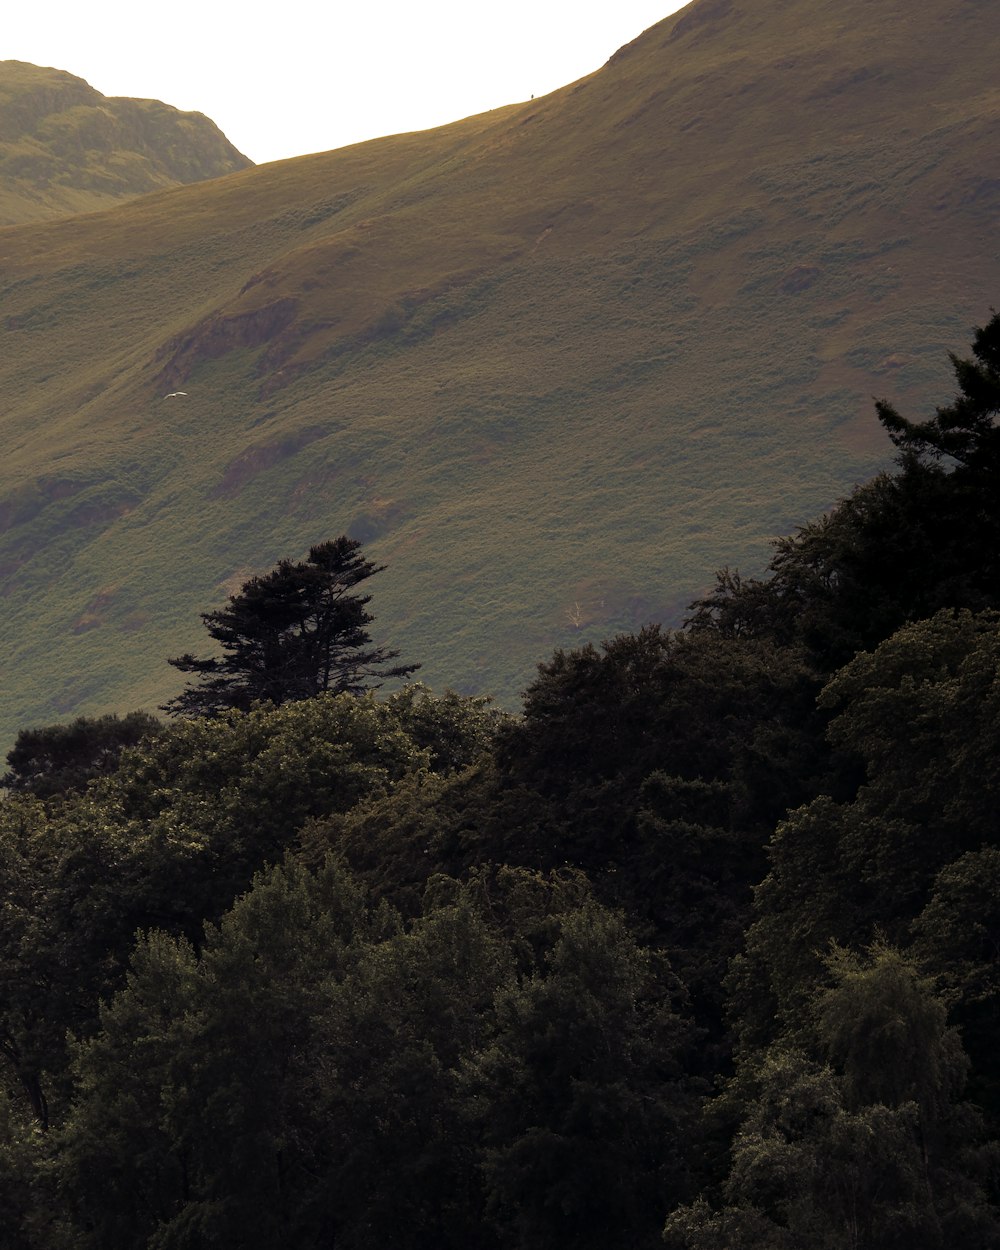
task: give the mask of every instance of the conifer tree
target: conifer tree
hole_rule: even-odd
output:
[[[718,573],[715,591],[694,603],[688,624],[696,631],[714,630],[729,638],[765,638],[783,645],[799,645],[821,672],[833,673],[861,650],[872,649],[904,624],[931,616],[941,608],[994,609],[1000,607],[1000,343],[1000,314],[995,314],[987,325],[975,331],[970,358],[949,355],[958,388],[953,400],[922,422],[905,418],[886,400],[876,402],[877,416],[897,451],[897,468],[855,488],[833,511],[777,541],[766,579],[746,578],[727,568]]]
[[[207,630],[223,651],[222,657],[197,658],[189,653],[167,661],[182,672],[196,674],[198,681],[163,707],[172,714],[211,716],[230,708],[245,710],[258,701],[275,705],[328,693],[356,693],[381,685],[381,678],[409,676],[419,664],[387,666],[400,652],[372,644],[367,627],[375,619],[367,609],[371,596],[355,593],[356,586],[384,569],[360,555],[360,542],[344,536],[312,548],[305,562],[280,561],[270,573],[249,579],[222,610],[201,614]]]
[[[967,472],[995,474],[1000,465],[1000,427],[995,420],[1000,413],[1000,313],[995,313],[988,324],[975,330],[972,347],[972,358],[961,358],[952,353],[950,359],[960,390],[951,404],[938,407],[934,416],[921,423],[904,418],[889,402],[879,401],[876,405],[879,419],[901,454],[900,459],[904,467],[913,459],[950,460]]]

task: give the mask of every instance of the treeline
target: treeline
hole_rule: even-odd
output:
[[[206,621],[224,656],[174,662],[199,678],[165,723],[142,714],[25,732],[12,753],[0,818],[0,1042],[6,1097],[0,1101],[0,1240],[11,1250],[320,1250],[563,1250],[914,1250],[1000,1246],[1000,427],[1000,317],[994,317],[955,366],[958,395],[923,423],[878,406],[898,464],[778,545],[766,575],[752,580],[726,569],[680,631],[652,627],[541,664],[519,717],[414,684],[386,697],[364,687],[397,653],[371,646],[350,578],[334,596],[316,570],[376,571],[343,539],[252,583]],[[316,678],[317,637],[347,649]],[[236,612],[265,601],[258,619]]]

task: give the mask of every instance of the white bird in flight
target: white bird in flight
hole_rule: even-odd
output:
[[[180,396],[185,396],[188,394],[186,392],[178,391],[169,393],[163,397],[170,398]]]

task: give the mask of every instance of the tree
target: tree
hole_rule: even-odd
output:
[[[217,926],[207,926],[199,953],[186,941],[155,931],[139,938],[125,986],[101,1008],[101,1030],[74,1046],[78,1094],[61,1138],[56,1172],[59,1192],[77,1224],[71,1245],[102,1250],[178,1250],[207,1245],[263,1250],[280,1245],[313,1246],[298,1230],[315,1169],[300,1166],[299,1132],[289,1120],[294,1086],[309,1053],[310,1022],[322,1008],[330,980],[340,979],[354,961],[353,948],[369,927],[363,897],[345,872],[331,860],[314,876],[291,863],[262,874]]]
[[[879,418],[893,443],[901,452],[900,460],[904,467],[911,458],[937,460],[948,457],[962,470],[995,476],[1000,463],[1000,429],[994,420],[1000,412],[1000,313],[995,312],[989,323],[975,331],[972,348],[973,359],[949,355],[960,390],[952,404],[938,408],[934,417],[922,422],[913,422],[903,417],[887,401],[879,401],[876,406]]]
[[[295,1246],[338,1246],[348,1250],[455,1250],[473,1245],[482,1250],[497,1246],[485,1221],[478,1158],[479,1128],[464,1111],[462,1076],[467,1059],[495,1032],[494,998],[512,978],[512,944],[484,899],[482,878],[467,885],[438,877],[423,894],[423,914],[411,924],[365,944],[355,967],[326,990],[327,1004],[314,1023],[316,1044],[299,1090],[298,1137],[309,1150],[308,1165],[318,1182],[306,1207]],[[391,923],[393,911],[383,905],[372,914]]]
[[[1000,710],[1000,618],[996,613],[942,612],[898,631],[871,653],[861,653],[829,682],[818,698],[819,707],[835,714],[828,733],[835,748],[860,760],[867,780],[847,803],[822,794],[779,825],[768,849],[772,869],[754,891],[757,917],[746,933],[745,954],[734,965],[742,1028],[748,1037],[759,1027],[770,1030],[775,1010],[786,1023],[798,1019],[824,950],[831,940],[856,947],[872,941],[879,931],[896,944],[909,941],[910,927],[930,901],[939,873],[966,853],[997,844],[1000,779],[996,748],[996,726]]]
[[[886,401],[876,402],[878,418],[898,452],[898,468],[861,485],[828,514],[777,541],[766,579],[743,578],[727,568],[719,572],[713,592],[692,604],[691,628],[717,631],[725,637],[766,638],[785,645],[799,643],[820,670],[831,674],[858,651],[875,647],[904,624],[928,617],[945,607],[980,610],[1000,607],[1000,424],[1000,317],[999,313],[974,335],[971,358],[950,357],[959,389],[952,402],[921,423],[904,418]]]
[[[418,664],[386,666],[400,652],[372,644],[367,627],[375,618],[366,610],[372,596],[354,593],[354,587],[384,569],[361,556],[359,542],[344,536],[312,548],[305,562],[280,561],[270,573],[249,579],[222,610],[201,614],[207,630],[224,651],[221,657],[197,658],[189,653],[167,661],[182,672],[196,674],[199,680],[163,707],[172,714],[210,716],[230,708],[245,710],[258,701],[276,705],[329,693],[355,693],[382,685],[373,678],[404,677],[418,669]]]
[[[590,869],[632,838],[632,823],[641,786],[652,773],[666,771],[679,778],[733,782],[735,804],[745,824],[762,822],[766,826],[809,791],[795,774],[807,749],[803,741],[822,732],[815,715],[816,683],[794,655],[762,642],[722,639],[711,633],[668,632],[650,625],[635,635],[620,635],[596,649],[592,644],[571,652],[558,651],[525,693],[523,718],[508,725],[498,741],[498,761],[505,776],[554,801],[567,828],[573,862]]]
[[[404,730],[392,700],[340,695],[174,722],[123,755],[117,771],[92,783],[86,792],[48,804],[29,794],[13,794],[0,807],[0,1090],[20,1090],[19,1102],[41,1127],[61,1125],[69,1100],[67,1036],[90,1037],[98,1026],[98,1006],[121,986],[137,929],[156,927],[197,942],[204,920],[216,921],[264,865],[278,861],[306,821],[326,819],[388,789],[409,773],[427,770],[429,756]]]
[[[1000,848],[985,845],[954,860],[939,873],[927,906],[914,923],[915,951],[923,966],[936,977],[947,1002],[951,1005],[955,1024],[961,1029],[964,1047],[973,1066],[969,1085],[971,1097],[985,1109],[991,1134],[997,1136],[1000,1123],[1000,1064],[997,1053],[997,1038],[1000,1033]]]
[[[14,791],[32,793],[44,799],[63,794],[82,791],[93,778],[113,772],[117,768],[122,751],[161,731],[161,723],[149,713],[136,711],[121,717],[113,714],[95,718],[80,717],[70,723],[20,730],[12,750],[7,755],[8,772],[0,779],[0,785]]]
[[[748,1056],[734,1088],[749,1092],[743,1123],[733,1142],[731,1171],[722,1188],[726,1206],[716,1211],[704,1199],[674,1213],[667,1221],[665,1241],[675,1250],[936,1250],[948,1245],[995,1247],[1000,1226],[988,1193],[990,1152],[978,1145],[982,1125],[977,1109],[961,1100],[968,1064],[956,1029],[948,1024],[946,1007],[933,982],[897,950],[878,940],[862,954],[834,945],[824,965],[827,983],[811,986],[809,1020],[795,1042],[781,1037],[760,1054]]]
[[[476,1123],[489,1222],[496,1228],[500,1245],[528,1250],[571,1244],[577,1250],[645,1250],[657,1246],[665,1213],[686,1195],[693,1144],[693,1082],[684,1074],[694,1031],[676,1009],[678,986],[665,959],[638,944],[621,916],[587,896],[574,900],[583,880],[513,874],[507,899],[521,950],[540,947],[523,974],[499,988],[494,1000],[496,1035],[467,1060],[463,1073],[469,1112]]]

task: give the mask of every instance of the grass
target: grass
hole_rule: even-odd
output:
[[[0,733],[71,714],[156,706],[179,688],[165,657],[205,644],[197,613],[218,605],[243,577],[341,532],[355,533],[388,568],[374,585],[377,632],[436,686],[494,693],[511,705],[549,652],[661,619],[675,624],[722,563],[760,570],[774,538],[826,508],[889,459],[870,401],[882,392],[916,413],[950,394],[946,350],[963,350],[1000,286],[991,194],[953,195],[956,167],[989,169],[997,102],[989,43],[944,0],[827,3],[762,0],[671,37],[682,14],[655,27],[605,69],[551,96],[423,134],[400,136],[147,196],[108,212],[0,232],[0,389],[5,397],[0,550],[9,663]],[[51,481],[81,483],[73,496],[48,499]],[[854,79],[876,50],[880,72]],[[817,98],[817,83],[856,83]]]
[[[9,60],[0,62],[0,224],[16,224],[102,209],[160,188],[200,180],[247,167],[250,162],[233,148],[213,124],[200,115],[183,113],[157,101],[106,98],[80,79],[62,71]]]

